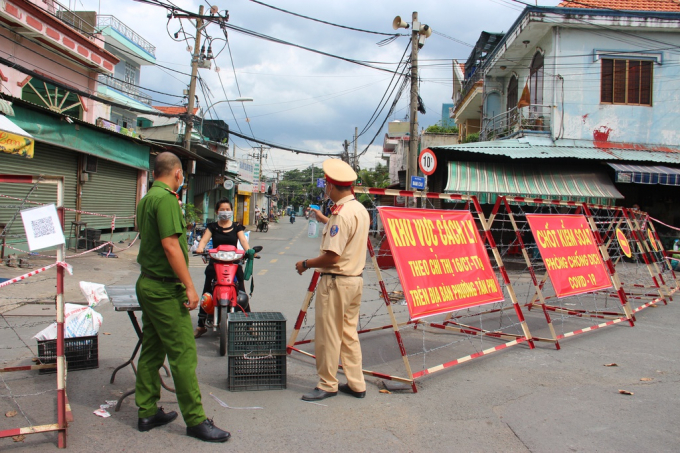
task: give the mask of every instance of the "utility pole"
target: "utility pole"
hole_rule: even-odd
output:
[[[344,140],[343,145],[344,151],[342,156],[342,160],[347,163],[349,164],[349,154],[348,152],[349,144],[348,140]]]
[[[358,131],[358,127],[355,127],[354,142],[354,152],[353,167],[356,173],[357,169],[358,171],[357,153],[357,149]]]
[[[418,127],[417,115],[418,107],[418,45],[420,26],[418,22],[418,13],[413,11],[412,18],[411,55],[411,72],[410,107],[410,126],[409,149],[408,161],[406,177],[406,184],[407,190],[414,190],[411,184],[411,176],[417,176],[418,172],[417,154],[418,144],[418,135],[417,137]]]
[[[199,17],[203,16],[204,10],[203,4],[199,8],[198,18],[196,18],[196,35],[191,64],[192,65],[190,85],[189,86],[189,94],[187,108],[187,118],[185,122],[184,147],[188,150],[190,149],[191,135],[193,124],[193,115],[196,86],[200,50],[201,36],[203,28],[203,20]]]

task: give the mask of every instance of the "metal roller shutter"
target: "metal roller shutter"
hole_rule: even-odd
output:
[[[76,208],[77,153],[69,150],[42,143],[36,143],[34,158],[30,159],[10,154],[0,153],[0,173],[9,174],[50,175],[63,176],[65,181],[64,207],[74,209]],[[27,200],[42,203],[56,203],[57,190],[55,185],[40,184]],[[0,194],[23,199],[27,196],[33,184],[0,184]],[[23,241],[25,237],[20,215],[18,216],[10,230],[8,242]],[[14,215],[16,209],[0,208],[0,224],[7,224]],[[71,211],[65,211],[65,236],[69,234],[71,222],[75,220],[75,213]],[[0,197],[0,206],[12,205],[17,207],[22,201],[13,200]],[[26,203],[23,208],[28,208],[38,206],[32,203]],[[13,235],[20,235],[23,237],[10,237]]]
[[[114,215],[118,217],[127,217],[135,215],[138,169],[129,167],[99,158],[96,173],[89,173],[89,180],[83,183],[81,209],[85,211],[108,215]],[[111,218],[82,214],[81,220],[87,222],[87,228],[110,230],[111,226]],[[116,219],[115,228],[134,227],[134,218]]]

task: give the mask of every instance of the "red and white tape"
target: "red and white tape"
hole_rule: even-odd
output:
[[[50,265],[40,268],[28,273],[0,283],[0,288],[10,285],[10,284],[18,282],[48,270],[58,265],[64,268],[71,276],[73,273],[73,269],[71,265],[65,262],[56,262]]]
[[[113,226],[115,222],[115,218],[123,219],[134,218],[137,216],[135,215],[122,217],[118,217],[114,215],[109,215],[80,210],[69,208],[64,208],[66,211],[101,217],[109,218],[113,218],[112,225]],[[25,200],[21,198],[13,197],[2,194],[0,194],[0,197],[24,202],[32,204],[45,205],[45,203],[38,202],[29,200]]]
[[[666,227],[677,231],[680,231],[680,228],[669,225],[657,219],[650,216],[649,215],[649,219],[653,220],[653,221]]]

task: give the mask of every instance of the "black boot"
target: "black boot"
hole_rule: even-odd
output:
[[[230,437],[230,433],[215,426],[212,419],[207,419],[195,426],[187,427],[187,435],[207,442],[226,442]]]
[[[166,414],[161,406],[154,416],[145,418],[138,418],[138,431],[143,432],[148,431],[156,427],[164,425],[169,423],[176,419],[178,415],[176,411],[171,411]]]

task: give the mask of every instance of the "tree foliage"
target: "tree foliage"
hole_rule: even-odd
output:
[[[317,179],[324,179],[324,174],[322,168],[317,166],[311,166],[301,170],[296,169],[285,172],[278,185],[279,201],[279,205],[283,207],[291,205],[297,210],[301,206],[306,207],[312,204],[318,204],[323,200],[324,194],[324,187],[317,187]],[[379,163],[372,169],[358,170],[358,177],[362,180],[362,185],[368,187],[387,187],[389,184],[389,170],[387,166]],[[367,201],[368,197],[362,194],[358,199],[362,202]]]

